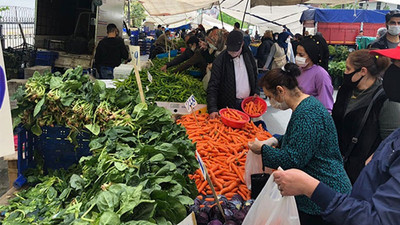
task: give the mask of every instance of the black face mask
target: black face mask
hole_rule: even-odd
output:
[[[358,80],[355,82],[352,81],[352,78],[355,74],[356,73],[361,71],[361,67],[360,69],[358,69],[353,72],[348,74],[344,73],[343,82],[343,86],[347,86],[346,87],[354,89],[360,82],[363,78],[363,76]]]
[[[399,89],[400,81],[400,67],[396,66],[397,65],[392,64],[386,71],[383,78],[383,88],[387,96],[391,101],[400,102],[400,93]]]

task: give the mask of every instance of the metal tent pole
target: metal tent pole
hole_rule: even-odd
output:
[[[241,29],[243,29],[243,26],[246,13],[248,5],[250,0],[247,0],[246,6],[244,12],[243,19],[242,20]]]

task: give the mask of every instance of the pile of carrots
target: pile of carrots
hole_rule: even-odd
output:
[[[271,134],[264,130],[261,126],[257,127],[253,122],[248,122],[242,129],[234,129],[223,124],[219,118],[215,119],[210,119],[208,114],[196,114],[196,118],[196,120],[192,114],[183,116],[177,123],[183,125],[186,129],[189,137],[196,146],[198,152],[207,168],[209,175],[218,195],[225,195],[228,199],[232,198],[234,194],[239,194],[242,198],[246,200],[250,199],[250,192],[245,184],[244,177],[246,157],[248,150],[248,141],[254,141],[255,137],[261,140],[265,140],[271,137]],[[199,168],[190,178],[195,180],[199,193],[206,195],[212,194],[211,189],[207,182],[203,177]]]
[[[245,104],[244,110],[247,114],[252,115],[261,115],[263,112],[263,107],[260,101],[256,103],[253,101],[249,101],[249,102]]]
[[[243,119],[242,114],[241,116],[237,110],[235,110],[231,109],[227,107],[225,112],[223,112],[223,116],[226,118],[240,122],[247,122]]]

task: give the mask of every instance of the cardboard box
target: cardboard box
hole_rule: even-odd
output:
[[[173,115],[184,115],[189,114],[185,106],[185,103],[171,102],[158,102],[156,101],[157,106],[166,108],[167,109],[172,112]],[[194,109],[195,112],[199,111],[201,113],[206,113],[207,111],[207,105],[205,104],[198,104]]]
[[[24,86],[26,84],[27,80],[25,79],[12,79],[7,81],[8,89],[9,94],[10,102],[11,109],[15,109],[17,106],[17,101],[15,100],[11,100],[12,95],[15,93],[20,86]]]
[[[42,74],[47,71],[50,71],[51,73],[51,66],[32,66],[34,67],[25,68],[24,71],[24,78],[27,79],[28,79],[33,76],[34,72],[37,71],[41,74]]]

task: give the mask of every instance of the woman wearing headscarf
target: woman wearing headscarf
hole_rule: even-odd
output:
[[[296,63],[300,68],[302,72],[300,76],[297,78],[300,87],[304,93],[311,95],[318,99],[325,107],[329,112],[333,111],[332,110],[334,101],[333,98],[333,88],[331,78],[327,71],[329,55],[325,54],[330,50],[328,50],[326,41],[320,36],[311,36],[303,39],[299,44],[297,48]]]
[[[282,68],[286,63],[290,62],[294,63],[296,61],[295,60],[291,43],[290,44],[289,38],[290,34],[287,32],[281,32],[278,37],[278,41],[272,45],[271,49],[269,54],[265,65],[264,66],[264,70],[278,68]]]

